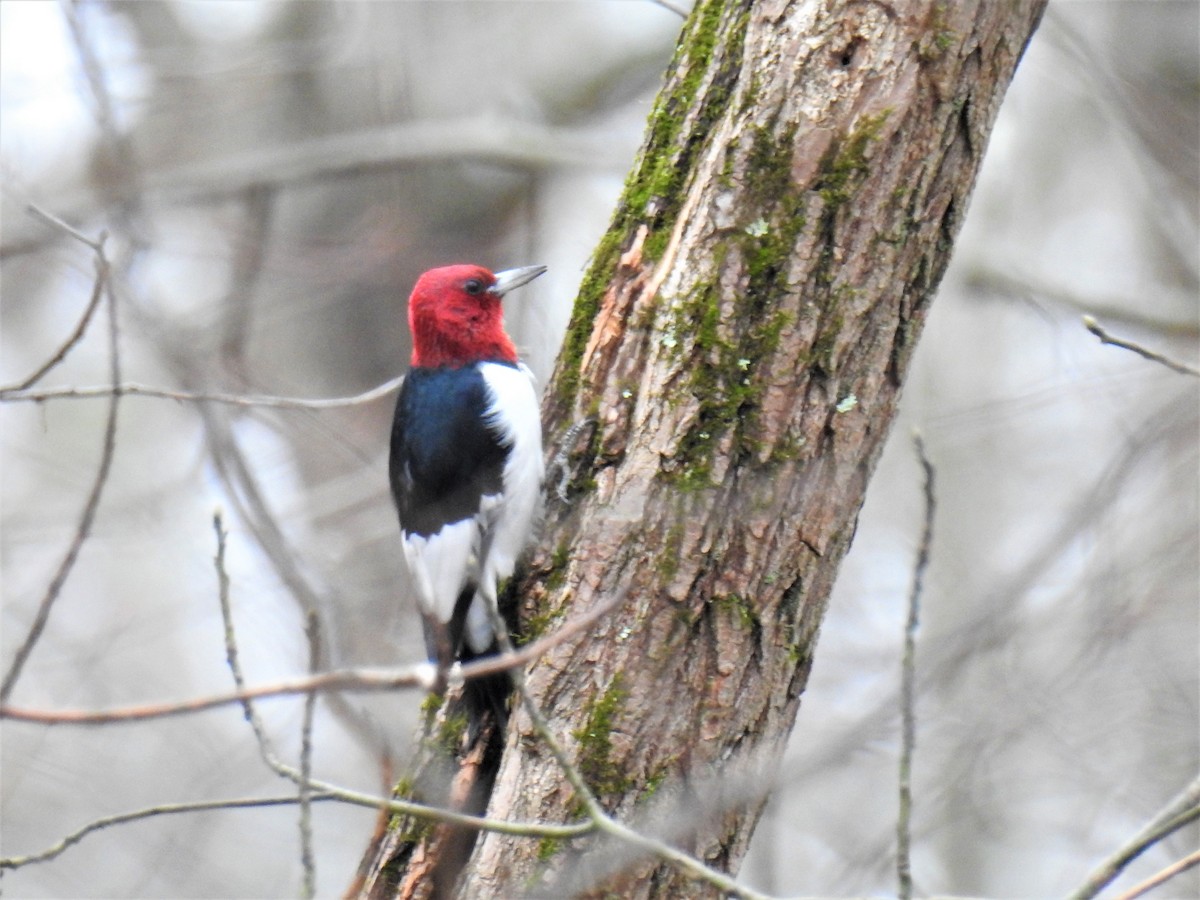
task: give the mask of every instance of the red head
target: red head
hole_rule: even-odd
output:
[[[460,366],[485,359],[515,363],[517,359],[515,345],[504,330],[501,299],[509,290],[521,286],[544,272],[545,266],[533,266],[494,273],[477,265],[455,265],[428,270],[418,278],[409,300],[408,315],[413,341],[412,365],[421,367]]]

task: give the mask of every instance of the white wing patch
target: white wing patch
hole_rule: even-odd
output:
[[[540,407],[532,373],[523,365],[516,367],[484,362],[480,367],[491,400],[486,413],[486,422],[511,446],[502,476],[502,494],[481,508],[480,516],[482,520],[481,553],[476,581],[479,591],[468,612],[466,637],[473,651],[483,653],[491,644],[492,630],[485,603],[495,604],[498,583],[512,574],[517,559],[531,537],[541,508],[543,471]]]
[[[477,519],[472,518],[446,525],[437,533],[427,537],[414,534],[405,536],[402,542],[405,562],[414,586],[423,613],[434,618],[444,625],[450,621],[458,597],[474,570],[479,551],[480,531]]]
[[[429,536],[409,535],[403,539],[404,558],[423,612],[444,625],[451,620],[460,593],[471,582],[479,587],[467,613],[463,636],[473,652],[481,654],[490,648],[494,634],[487,604],[496,604],[497,583],[511,575],[517,559],[531,537],[540,508],[543,471],[540,411],[532,375],[525,366],[515,367],[485,362],[480,367],[489,396],[485,422],[511,447],[503,470],[501,494],[484,496],[476,516],[444,526],[438,533]]]
[[[517,368],[485,362],[480,368],[493,400],[486,413],[487,423],[512,444],[502,477],[502,496],[494,508],[488,511],[488,537],[481,572],[485,581],[495,582],[511,575],[517,558],[531,537],[535,520],[540,509],[543,469],[540,412],[532,375],[524,365]]]

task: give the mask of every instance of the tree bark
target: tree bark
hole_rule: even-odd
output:
[[[735,873],[762,808],[766,785],[749,777],[777,763],[794,722],[831,586],[853,534],[864,491],[894,416],[905,374],[935,289],[946,267],[1001,99],[1045,1],[699,0],[686,25],[620,206],[584,280],[545,405],[546,446],[567,455],[564,472],[551,471],[545,533],[518,588],[523,633],[538,632],[615,594],[622,604],[586,634],[557,646],[528,671],[528,690],[600,799],[616,818],[661,835],[715,868]],[[459,896],[508,898],[516,895],[666,897],[702,895],[705,889],[667,864],[593,836],[559,844],[487,832],[480,837],[459,881]],[[570,786],[517,707],[487,809],[493,818],[561,823],[580,817]],[[389,858],[401,869],[427,849],[411,844]]]

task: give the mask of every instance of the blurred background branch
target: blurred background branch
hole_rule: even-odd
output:
[[[1142,828],[1131,838],[1100,863],[1081,886],[1070,895],[1070,900],[1090,900],[1111,884],[1132,861],[1147,850],[1181,829],[1200,820],[1200,776],[1164,807]]]
[[[1159,363],[1174,371],[1187,375],[1200,376],[1200,370],[1193,366],[1178,362],[1134,342],[1121,338],[1112,335],[1091,316],[1083,316],[1083,323],[1087,330],[1098,337],[1102,343],[1129,350],[1151,361]]]
[[[916,640],[920,617],[920,605],[931,552],[936,508],[935,468],[928,457],[922,435],[918,431],[913,433],[913,446],[921,468],[924,504],[921,532],[914,566],[905,624],[900,687],[901,723],[901,740],[899,774],[899,806],[896,849],[898,884],[898,896],[903,900],[910,900],[913,892],[913,882],[911,869],[912,767],[917,731],[916,700]]]

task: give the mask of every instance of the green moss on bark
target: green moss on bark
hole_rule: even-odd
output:
[[[741,66],[742,49],[750,8],[732,5],[722,0],[704,0],[695,6],[667,76],[668,87],[659,94],[648,121],[648,133],[636,165],[629,175],[609,229],[598,244],[577,296],[560,355],[560,370],[556,386],[558,399],[568,405],[579,389],[580,364],[605,293],[614,276],[621,253],[628,248],[638,227],[644,223],[648,230],[642,253],[647,260],[657,260],[670,237],[695,159],[709,137],[714,125],[726,110]],[[728,27],[722,26],[725,14],[736,17]]]
[[[613,759],[612,731],[616,720],[628,696],[621,674],[617,674],[603,693],[593,699],[588,706],[584,725],[572,734],[578,742],[577,765],[580,773],[597,796],[620,796],[632,788],[633,782],[618,762]]]
[[[764,125],[753,130],[746,163],[745,208],[755,217],[729,238],[725,249],[718,248],[714,264],[718,272],[730,258],[739,258],[746,288],[734,298],[722,299],[715,282],[698,286],[687,300],[677,305],[671,327],[674,333],[686,335],[695,354],[688,389],[700,406],[690,428],[678,445],[671,478],[674,485],[687,491],[711,487],[712,456],[719,441],[734,429],[734,453],[757,452],[758,444],[752,435],[763,388],[758,367],[776,351],[783,329],[793,322],[790,314],[777,310],[780,294],[792,290],[788,277],[792,255],[806,222],[804,214],[805,194],[792,181],[792,152],[796,128],[793,124],[778,134]]]
[[[746,629],[756,631],[761,629],[761,622],[757,612],[749,598],[744,597],[738,594],[725,594],[714,596],[711,601],[717,609],[727,614]]]

